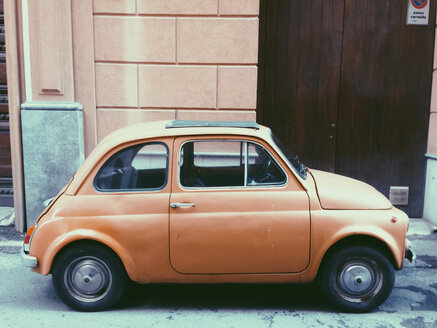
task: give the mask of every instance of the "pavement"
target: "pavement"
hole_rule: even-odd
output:
[[[408,235],[429,235],[435,233],[437,233],[437,229],[434,225],[427,221],[423,219],[414,218],[410,218],[409,222],[409,226]]]

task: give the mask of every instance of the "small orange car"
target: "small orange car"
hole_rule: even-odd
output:
[[[61,299],[72,308],[84,311],[102,310],[112,306],[120,299],[128,279],[141,283],[163,282],[168,283],[308,283],[317,280],[325,297],[341,310],[357,312],[369,311],[384,302],[393,288],[396,270],[402,269],[405,256],[411,260],[414,255],[407,244],[408,217],[405,213],[393,207],[386,197],[367,184],[342,176],[307,168],[279,142],[269,129],[254,122],[212,122],[175,120],[134,125],[119,130],[107,136],[88,157],[68,184],[50,203],[27,233],[21,255],[22,262],[39,274],[52,274],[55,289]]]

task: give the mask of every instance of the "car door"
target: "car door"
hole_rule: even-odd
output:
[[[170,243],[170,262],[175,271],[186,274],[221,274],[301,272],[309,264],[310,234],[309,200],[305,190],[276,154],[264,142],[257,140],[244,140],[237,137],[195,138],[176,138],[173,149],[174,155],[173,167],[172,192],[170,198],[170,221],[169,225]]]

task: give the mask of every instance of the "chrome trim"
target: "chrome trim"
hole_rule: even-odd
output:
[[[51,197],[53,198],[50,198],[44,201],[43,204],[46,208],[51,203],[55,197]]]
[[[180,208],[193,207],[196,205],[193,203],[171,203],[170,206],[172,208]]]
[[[270,130],[269,139],[265,139],[266,142],[273,148],[280,158],[284,161],[285,165],[289,168],[293,175],[298,179],[305,190],[309,190],[308,189],[306,185],[307,181],[307,177],[302,177],[297,170],[298,169],[294,166],[276,143],[272,135],[273,133],[271,129],[268,130]],[[308,166],[307,168],[307,173],[308,171]]]
[[[104,162],[100,167],[98,171],[93,178],[93,186],[96,191],[103,194],[139,194],[139,193],[143,194],[146,192],[150,193],[155,192],[159,192],[163,190],[167,185],[169,181],[170,161],[170,149],[166,143],[161,141],[139,142],[137,140],[134,142],[138,142],[130,146],[118,149],[119,150],[113,151],[119,147],[117,146],[110,150],[109,153],[112,152],[111,156],[103,156],[106,157]],[[143,147],[153,144],[163,145],[166,150],[166,165],[165,169],[166,171],[165,180],[163,186],[156,188],[147,188],[125,189],[101,189],[96,186],[96,181],[98,176],[104,168],[108,161],[112,159],[116,154],[129,148],[141,145]]]
[[[410,263],[415,264],[416,256],[415,252],[412,249],[412,244],[410,240],[406,239],[406,246],[405,253],[404,257],[410,261]]]
[[[259,130],[259,126],[256,122],[252,121],[206,121],[184,120],[172,120],[166,124],[165,129],[176,128],[182,128],[205,127],[211,127],[232,128],[245,128]]]
[[[181,190],[191,191],[210,190],[248,190],[247,188],[261,189],[266,188],[270,189],[273,188],[279,188],[284,187],[288,184],[289,180],[289,175],[282,165],[278,161],[276,157],[266,147],[259,143],[251,140],[237,139],[231,139],[233,138],[225,139],[210,139],[210,136],[209,139],[192,139],[184,141],[180,146],[176,156],[178,156],[177,164],[178,162],[177,175],[176,179],[178,186]],[[271,184],[249,185],[246,184],[246,180],[244,186],[235,186],[213,187],[187,187],[183,186],[180,182],[180,156],[182,148],[186,143],[191,142],[211,142],[214,141],[234,141],[246,143],[247,149],[248,150],[249,143],[259,146],[266,151],[273,160],[284,174],[286,178],[283,184]],[[277,155],[277,156],[281,157],[279,152],[267,141],[263,140],[264,141],[271,146]],[[289,163],[286,160],[285,163]],[[183,138],[184,136],[179,137]]]
[[[38,266],[38,262],[36,257],[31,256],[25,253],[24,249],[22,249],[20,254],[21,260],[22,265],[27,266],[25,267],[35,268]]]
[[[245,158],[244,169],[244,186],[248,186],[248,154],[249,156],[248,149],[248,143],[247,141],[243,143],[244,145],[244,154]],[[240,161],[241,163],[241,160]]]

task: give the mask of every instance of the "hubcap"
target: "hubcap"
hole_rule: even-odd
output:
[[[383,278],[382,273],[378,265],[373,260],[358,258],[356,259],[351,259],[342,265],[337,272],[337,281],[336,288],[340,296],[344,299],[353,302],[362,302],[372,297],[378,293],[382,286]]]
[[[86,256],[88,257],[81,257],[72,262],[66,269],[64,277],[65,285],[72,296],[78,300],[86,302],[94,302],[100,300],[107,294],[112,283],[112,276],[108,267],[102,260],[94,257]]]
[[[372,273],[367,266],[360,265],[351,265],[343,270],[341,274],[340,280],[343,287],[351,293],[355,293],[359,294],[371,287],[373,280]]]

